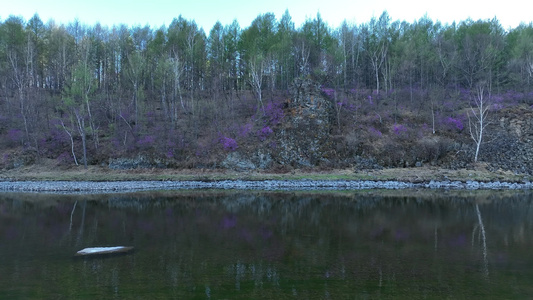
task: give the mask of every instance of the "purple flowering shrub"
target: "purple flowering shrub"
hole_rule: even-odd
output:
[[[175,142],[171,140],[167,140],[166,144],[166,148],[165,157],[169,159],[171,159],[175,157],[176,148],[176,144]]]
[[[61,151],[65,147],[71,143],[68,136],[64,129],[57,124],[53,122],[52,125],[55,125],[51,129],[46,138],[44,138],[40,141],[40,145],[41,151],[47,151],[51,153],[59,153],[58,150]]]
[[[22,130],[16,129],[9,129],[7,132],[7,138],[12,144],[21,143],[23,138],[23,134]]]
[[[394,134],[398,136],[403,135],[405,135],[407,132],[407,127],[405,125],[399,124],[394,124],[393,126],[393,130]]]
[[[141,149],[147,149],[153,147],[155,144],[155,137],[152,135],[147,135],[138,139],[136,145]]]
[[[491,106],[490,109],[494,111],[497,111],[502,109],[506,106],[504,97],[500,95],[495,95],[490,98],[490,102]]]
[[[281,104],[278,104],[271,102],[265,106],[264,110],[264,114],[267,119],[266,121],[268,126],[269,125],[275,125],[280,124],[284,117],[284,113]]]
[[[464,117],[460,116],[456,116],[458,117],[446,117],[442,119],[441,123],[442,125],[445,129],[459,132],[463,130],[464,128]]]
[[[264,141],[269,135],[273,133],[273,131],[269,126],[265,126],[257,132],[257,134],[261,141]]]
[[[238,147],[238,145],[235,139],[229,138],[231,137],[222,136],[220,139],[220,143],[225,151],[235,151]]]
[[[174,158],[174,152],[173,150],[169,148],[169,150],[168,148],[165,154],[165,157],[169,159]]]
[[[330,98],[334,98],[335,94],[335,90],[331,88],[329,88],[321,87],[321,89],[322,93],[329,97]]]
[[[252,131],[253,125],[252,123],[246,123],[245,125],[241,126],[238,130],[238,136],[241,137],[247,137],[250,132]]]

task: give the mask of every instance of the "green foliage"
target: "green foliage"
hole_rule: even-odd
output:
[[[64,97],[63,98],[66,106],[71,107],[77,106],[78,107],[84,107],[89,100],[89,96],[95,91],[94,77],[90,74],[88,63],[80,61],[74,69],[68,84],[65,88],[63,93]]]

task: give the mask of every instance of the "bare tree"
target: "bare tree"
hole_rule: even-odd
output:
[[[264,59],[260,56],[255,58],[250,62],[250,83],[257,95],[258,99],[258,108],[264,108],[262,97],[262,80],[265,70],[265,66]]]
[[[78,131],[82,139],[83,158],[84,164],[84,168],[87,169],[88,167],[87,155],[87,151],[86,140],[87,140],[86,135],[87,137],[85,126],[85,120],[83,115],[81,114],[76,110],[74,110],[74,112],[76,119],[78,127]]]
[[[171,74],[173,82],[172,112],[174,121],[177,120],[178,108],[177,110],[176,100],[179,95],[180,105],[181,103],[181,107],[185,112],[185,107],[184,102],[182,97],[181,86],[181,82],[182,76],[184,72],[184,65],[180,60],[178,54],[175,53],[173,58],[169,58],[171,69]]]
[[[381,67],[385,61],[387,54],[388,48],[386,44],[382,43],[373,51],[369,53],[371,62],[375,76],[376,82],[376,93],[379,93],[380,89],[379,71]]]
[[[310,57],[310,49],[308,45],[307,46],[304,39],[301,39],[296,42],[295,43],[293,47],[293,55],[295,56],[296,60],[297,72],[298,76],[302,76],[302,77],[309,74],[310,70],[310,65],[309,61]]]
[[[127,57],[129,65],[129,68],[127,74],[130,80],[133,87],[133,97],[132,101],[134,105],[135,111],[135,123],[139,125],[139,103],[141,95],[142,88],[142,73],[144,72],[145,64],[144,59],[139,52],[135,52]]]
[[[489,125],[488,116],[490,105],[489,101],[490,99],[490,92],[486,96],[485,89],[485,84],[480,84],[477,88],[475,97],[474,98],[474,106],[470,106],[470,109],[468,113],[469,128],[470,136],[474,141],[476,145],[476,149],[475,154],[474,161],[477,162],[481,144],[483,140],[483,136],[485,132],[486,127]]]
[[[70,130],[65,125],[62,119],[60,118],[59,120],[63,129],[67,133],[70,138],[71,146],[71,151],[74,161],[76,165],[79,165],[74,149],[74,141],[73,136]]]

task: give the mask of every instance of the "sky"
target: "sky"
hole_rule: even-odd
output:
[[[94,25],[98,22],[102,25],[110,27],[114,25],[125,24],[129,26],[146,25],[155,28],[170,24],[172,20],[180,15],[187,20],[194,20],[207,34],[218,20],[224,25],[230,25],[236,18],[241,28],[247,28],[258,15],[270,12],[274,13],[278,21],[287,9],[298,29],[307,19],[314,19],[319,12],[324,21],[332,28],[338,27],[343,20],[353,24],[367,23],[373,17],[379,17],[385,9],[393,20],[412,22],[426,15],[434,21],[438,20],[444,23],[460,22],[470,18],[474,20],[497,18],[505,29],[515,28],[522,22],[529,24],[533,19],[533,3],[529,4],[523,0],[490,1],[450,0],[445,1],[389,0],[271,0],[264,1],[240,0],[149,0],[142,1],[120,0],[10,0],[0,6],[0,20],[3,21],[11,15],[20,16],[28,21],[36,12],[46,24],[51,18],[58,23],[66,24],[76,19],[88,25]]]

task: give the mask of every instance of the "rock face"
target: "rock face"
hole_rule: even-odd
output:
[[[224,168],[232,169],[241,171],[258,169],[257,168],[257,166],[249,159],[245,157],[238,152],[231,152],[221,164]]]
[[[321,90],[318,83],[310,79],[296,79],[289,90],[291,97],[287,100],[282,123],[276,126],[273,136],[268,139],[269,146],[253,150],[244,150],[240,149],[227,155],[221,163],[223,167],[236,170],[245,171],[257,169],[267,169],[275,165],[300,168],[301,167],[312,167],[327,163],[333,148],[330,134],[333,112],[333,103]]]
[[[15,151],[11,153],[7,153],[2,157],[2,161],[0,161],[0,168],[3,167],[7,169],[14,169],[34,164],[38,158],[38,150],[31,148],[27,148],[29,149],[24,149],[19,151]]]
[[[499,113],[497,117],[498,122],[495,121],[493,126],[488,129],[490,133],[487,137],[487,143],[482,145],[481,151],[481,160],[490,164],[493,169],[499,169],[508,170],[519,173],[533,174],[533,111],[528,107],[515,107]]]
[[[331,124],[331,120],[333,113],[333,106],[331,100],[327,99],[322,93],[319,85],[310,79],[296,79],[290,89],[291,98],[288,102],[288,106],[284,122],[281,127],[277,132],[275,137],[277,146],[276,152],[271,154],[275,161],[282,165],[311,167],[327,161],[329,155],[332,148],[330,136]]]
[[[259,150],[248,157],[238,152],[233,152],[227,155],[225,159],[221,163],[222,167],[235,170],[242,171],[248,171],[258,169],[267,169],[271,167],[272,163],[272,158],[271,154],[263,150]]]

